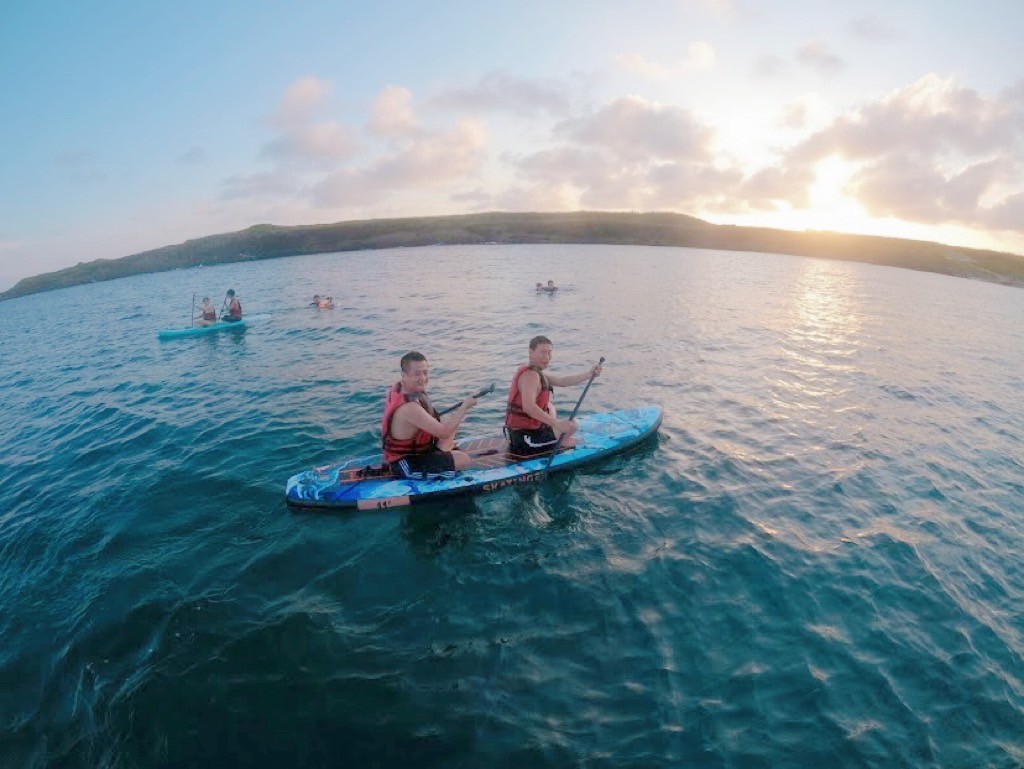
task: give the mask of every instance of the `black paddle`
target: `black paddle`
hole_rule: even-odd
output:
[[[563,432],[559,437],[551,453],[545,466],[541,472],[540,480],[544,479],[562,443],[565,434]],[[591,376],[579,398],[572,412],[568,418],[570,421],[574,419],[596,375],[596,371]],[[605,360],[603,356],[599,359],[598,366],[602,365]]]
[[[494,391],[494,383],[492,382],[489,386],[472,395],[473,398],[479,398]],[[455,410],[462,405],[463,401],[462,401],[444,410],[439,412],[439,416],[442,416]]]
[[[194,327],[194,313],[196,308],[195,303],[195,293],[193,293],[191,302],[190,321],[190,327]]]

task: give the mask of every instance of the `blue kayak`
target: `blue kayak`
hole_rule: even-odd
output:
[[[205,326],[196,326],[187,328],[162,330],[158,332],[158,339],[164,340],[188,336],[213,333],[229,330],[244,330],[246,326],[246,319],[238,321],[219,321],[211,325]]]
[[[440,477],[417,480],[399,478],[382,468],[382,454],[360,457],[298,473],[286,482],[286,500],[291,506],[306,508],[353,508],[368,510],[404,506],[451,497],[497,490],[511,485],[539,480],[550,455],[525,458],[511,454],[503,435],[459,441],[459,448],[475,458],[471,466],[449,478]],[[571,469],[626,450],[657,432],[662,420],[662,409],[657,406],[644,406],[639,408],[593,414],[578,418],[577,445],[556,455],[551,463],[550,472]]]

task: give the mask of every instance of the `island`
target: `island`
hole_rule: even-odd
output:
[[[200,266],[310,254],[417,246],[468,244],[587,244],[667,246],[798,255],[892,266],[1024,287],[1024,257],[1011,253],[951,246],[925,241],[821,231],[800,231],[713,224],[692,216],[676,213],[584,212],[522,213],[495,212],[461,215],[363,220],[300,226],[255,225],[239,232],[212,235],[115,259],[100,259],[24,279],[0,296],[3,300],[56,289],[140,274]]]

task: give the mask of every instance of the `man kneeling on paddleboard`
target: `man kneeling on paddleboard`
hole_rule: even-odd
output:
[[[543,373],[551,361],[553,344],[546,336],[536,336],[529,343],[529,363],[519,367],[513,377],[509,391],[506,411],[505,428],[513,454],[524,456],[540,454],[552,451],[561,438],[561,447],[570,448],[576,444],[572,435],[578,430],[575,420],[560,420],[551,398],[554,386],[563,387],[578,384],[600,375],[602,368],[600,363],[578,375],[554,376]]]
[[[455,472],[469,466],[471,459],[468,453],[454,449],[454,438],[456,431],[470,409],[478,403],[477,398],[470,396],[442,418],[432,406],[426,393],[429,377],[429,368],[425,356],[418,352],[409,352],[401,358],[401,379],[388,390],[381,425],[384,460],[398,476],[410,478],[421,478]]]

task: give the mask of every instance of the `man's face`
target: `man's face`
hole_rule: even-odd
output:
[[[410,361],[402,374],[403,390],[408,393],[425,392],[429,381],[429,369],[427,361]]]
[[[530,365],[543,369],[549,365],[552,357],[553,346],[550,344],[542,343],[529,352]]]

